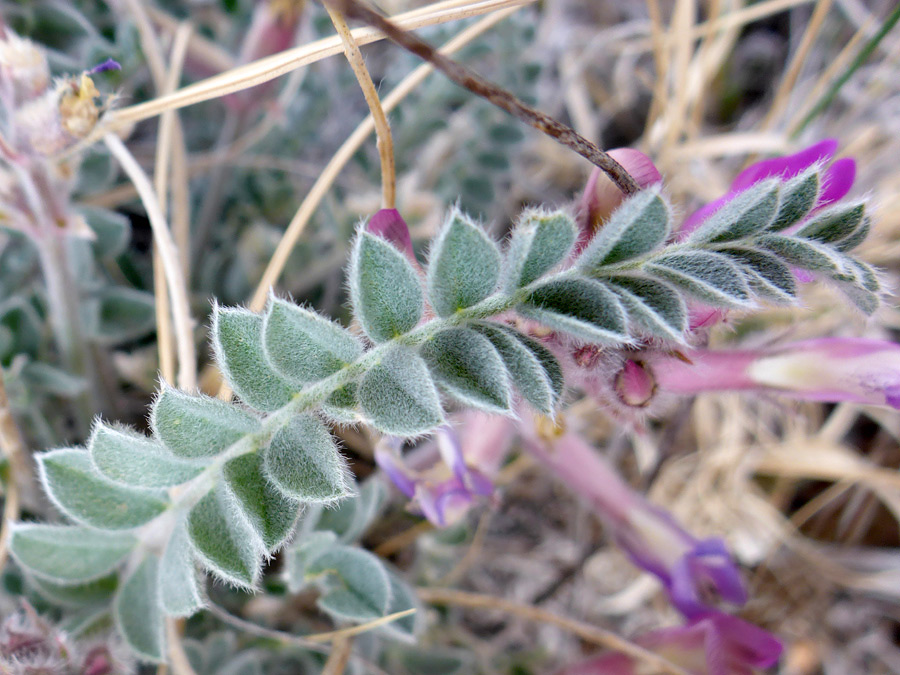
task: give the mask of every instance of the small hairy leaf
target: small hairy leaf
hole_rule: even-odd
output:
[[[289,423],[279,429],[264,452],[264,469],[267,476],[287,496],[305,502],[319,502],[330,503],[348,496],[351,490],[346,462],[340,453],[331,434],[323,423],[313,415],[302,414],[294,416]]]
[[[93,295],[91,305],[94,311],[89,324],[92,339],[102,344],[114,344],[139,338],[150,332],[155,325],[154,303],[152,294],[124,287],[107,287]]]
[[[835,243],[835,248],[842,252],[846,252],[853,249],[864,241],[868,235],[871,227],[871,220],[867,215],[854,231],[845,238]]]
[[[610,217],[593,238],[575,263],[576,267],[589,275],[602,274],[604,266],[632,259],[650,252],[666,240],[670,231],[670,218],[668,206],[659,193],[652,189],[642,191],[627,199]]]
[[[385,614],[389,615],[412,609],[419,609],[418,600],[413,589],[394,572],[388,571],[390,583],[390,595],[391,599]],[[414,642],[418,630],[417,613],[397,619],[381,627],[380,632],[408,643]]]
[[[560,365],[558,361],[551,351],[538,341],[517,331],[510,328],[508,332],[511,336],[518,340],[535,356],[542,367],[547,377],[554,395],[554,403],[558,402],[561,398],[565,388],[565,383],[563,373]],[[501,329],[505,328],[501,325]]]
[[[114,601],[113,609],[116,626],[127,644],[140,660],[158,663],[164,662],[166,653],[165,643],[164,618],[158,600],[158,559],[150,554],[141,563],[128,577],[122,585]]]
[[[260,557],[262,553],[258,546],[257,539],[247,524],[237,517],[231,506],[221,481],[192,508],[188,516],[187,529],[190,542],[198,558],[209,571],[227,582],[239,587],[251,590],[255,587],[260,571]]]
[[[318,505],[314,506],[306,516],[311,527],[318,531],[330,531],[339,536],[341,542],[348,543],[355,541],[365,532],[377,515],[388,494],[384,482],[376,477],[369,479],[361,485],[358,492],[351,497],[344,500],[334,507],[328,508]]]
[[[726,254],[735,262],[743,267],[745,271],[749,273],[747,280],[752,291],[757,295],[775,302],[790,303],[795,300],[797,291],[796,282],[790,268],[773,255],[754,249],[736,248],[734,249],[722,249],[721,252]]]
[[[845,265],[854,275],[858,284],[864,289],[868,291],[876,294],[881,291],[881,285],[875,271],[871,266],[856,259],[845,256]]]
[[[436,381],[451,395],[468,405],[495,413],[503,413],[509,410],[511,403],[509,377],[503,361],[495,348],[486,337],[468,328],[451,328],[438,333],[421,348],[421,353]]]
[[[772,231],[781,231],[801,221],[813,208],[818,200],[820,185],[819,167],[814,167],[788,181],[781,188],[781,199],[777,214],[768,229]]]
[[[426,433],[443,424],[444,416],[439,397],[425,362],[413,349],[398,345],[386,352],[380,362],[370,369],[361,380],[358,391],[359,402],[364,414],[375,428],[385,433],[407,437]]]
[[[338,618],[360,622],[376,619],[384,615],[389,607],[391,586],[388,574],[380,560],[372,554],[357,548],[345,546],[338,546],[330,549],[315,558],[307,567],[307,575],[334,575],[339,581],[339,586],[323,595],[318,602],[321,609]]]
[[[546,414],[552,414],[554,407],[558,401],[556,392],[542,363],[534,353],[520,340],[511,335],[513,329],[503,330],[498,324],[487,322],[473,323],[472,328],[488,339],[501,357],[513,384],[523,397],[537,410]]]
[[[191,395],[164,385],[151,409],[150,420],[154,435],[175,455],[182,458],[193,459],[214,457],[246,435],[259,431],[260,423],[255,416],[230,403],[205,396]]]
[[[419,321],[424,310],[424,300],[419,276],[408,259],[392,245],[379,237],[363,231],[357,237],[353,247],[348,276],[351,302],[355,315],[367,335],[375,342],[388,341],[411,330]]]
[[[159,573],[159,587],[161,608],[168,616],[187,617],[202,609],[205,603],[202,588],[189,539],[185,522],[179,522],[175,527],[166,546],[160,562]]]
[[[741,239],[766,229],[776,217],[779,203],[780,179],[769,179],[757,183],[739,194],[714,213],[689,235],[686,241],[693,244],[711,242],[727,242]]]
[[[355,337],[336,323],[327,320],[313,312],[274,297],[270,301],[264,320],[264,346],[267,357],[278,373],[294,383],[303,384],[323,379],[355,360],[362,354],[362,347]]]
[[[262,343],[263,317],[243,309],[233,308],[226,309],[216,306],[213,315],[213,346],[218,364],[226,380],[241,399],[254,408],[264,411],[273,411],[282,407],[290,401],[295,392],[289,382],[275,372],[266,359]]]
[[[89,206],[79,206],[78,210],[96,235],[96,239],[91,243],[99,258],[114,258],[123,252],[128,245],[131,234],[131,225],[129,219],[123,215],[107,209]]]
[[[512,232],[510,243],[506,255],[504,287],[510,292],[532,283],[564,260],[572,249],[577,237],[577,228],[573,218],[563,210],[550,213],[536,209],[528,209],[521,215]]]
[[[121,486],[97,475],[87,452],[77,449],[60,449],[39,454],[37,458],[41,481],[48,495],[60,511],[78,523],[103,529],[116,530],[136,528],[148,522],[163,512],[168,506],[166,491],[139,489]]]
[[[688,329],[687,309],[681,295],[669,285],[662,282],[641,277],[618,276],[609,278],[610,288],[619,297],[631,323],[637,328],[655,337],[680,343],[684,341],[684,332]]]
[[[314,531],[307,534],[288,548],[286,552],[286,572],[288,587],[292,593],[297,593],[307,585],[306,575],[309,564],[319,556],[337,544],[337,537],[333,531]]]
[[[35,576],[47,581],[63,584],[79,584],[100,579],[114,570],[137,545],[137,540],[133,535],[122,532],[108,532],[77,526],[65,526],[27,523],[29,524],[15,524],[11,530],[10,551],[20,566]]]
[[[745,307],[751,305],[749,289],[740,269],[724,255],[707,251],[688,251],[677,253],[665,254],[655,259],[644,268],[645,272],[661,278],[680,288],[710,305],[729,307]]]
[[[321,411],[324,416],[339,424],[350,424],[354,423],[359,419],[356,410],[358,406],[357,393],[358,385],[354,381],[336,390],[322,403]]]
[[[832,244],[849,237],[862,225],[865,218],[865,206],[862,202],[853,204],[842,204],[826,210],[818,214],[796,231],[793,236]]]
[[[880,300],[878,295],[858,285],[851,283],[842,282],[837,284],[840,291],[861,311],[867,315],[873,314],[880,307]]]
[[[587,279],[561,279],[547,282],[535,288],[523,304],[518,307],[519,312],[544,324],[553,329],[562,331],[591,342],[620,344],[632,341],[626,330],[625,313],[617,297],[601,283]]]
[[[500,272],[501,256],[496,245],[481,228],[454,207],[432,246],[430,253],[427,274],[427,281],[430,300],[438,316],[447,317],[459,310],[476,304],[490,295],[496,288]]]
[[[223,471],[228,491],[236,503],[239,511],[257,537],[261,548],[270,554],[279,548],[290,535],[299,515],[300,505],[297,501],[285,495],[267,480],[263,472],[263,461],[258,452],[252,452],[238,457],[225,464]]]
[[[23,381],[30,390],[47,393],[64,398],[73,398],[83,392],[88,385],[84,378],[74,376],[64,370],[46,363],[30,361],[22,367],[21,376]]]
[[[759,238],[758,243],[765,248],[774,253],[784,261],[806,270],[830,274],[839,273],[842,268],[832,249],[818,242],[791,237],[776,235],[768,235]]]
[[[195,477],[202,471],[202,467],[173,456],[161,444],[133,430],[116,426],[109,426],[99,421],[95,424],[88,442],[88,448],[93,464],[103,476],[116,483],[137,487],[167,487],[183,483]]]
[[[103,604],[107,604],[118,586],[118,575],[111,574],[84,584],[70,585],[51,582],[36,576],[29,576],[28,581],[43,598],[55,605],[67,608],[78,608]]]

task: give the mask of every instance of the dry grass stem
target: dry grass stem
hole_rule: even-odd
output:
[[[342,41],[346,57],[362,90],[372,118],[374,122],[381,165],[382,187],[382,208],[391,209],[395,208],[396,190],[396,179],[393,141],[389,123],[384,111],[376,89],[359,48],[352,36],[349,26],[339,12],[326,5],[326,9]]]
[[[30,485],[33,479],[26,447],[19,429],[12,414],[2,371],[0,369],[0,449],[8,463],[8,474],[3,496],[4,504],[0,526],[0,570],[4,569],[8,558],[10,530],[11,526],[20,517],[20,505],[21,489]]]

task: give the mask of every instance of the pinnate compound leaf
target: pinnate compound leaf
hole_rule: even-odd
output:
[[[359,385],[358,396],[363,413],[373,426],[382,432],[405,437],[416,436],[433,430],[444,422],[444,416],[439,397],[425,362],[413,349],[398,345],[386,352],[381,360],[364,375]]]
[[[163,512],[168,506],[166,491],[137,489],[118,485],[98,475],[95,471],[88,452],[78,449],[60,449],[37,455],[41,482],[52,501],[66,516],[81,524],[109,530],[119,530],[136,528],[148,522]]]
[[[786,182],[781,188],[781,198],[777,214],[768,229],[772,231],[781,231],[801,221],[814,207],[818,199],[820,187],[820,177],[818,167],[814,167]]]
[[[487,322],[472,323],[472,328],[488,339],[501,357],[512,383],[520,393],[536,410],[551,415],[558,400],[557,394],[541,361],[523,342],[512,335],[512,329],[504,330],[498,324]]]
[[[644,332],[655,337],[680,343],[684,341],[684,332],[688,329],[687,310],[682,295],[667,284],[656,280],[640,277],[619,276],[609,278],[610,288],[619,297],[631,323],[638,332]]]
[[[353,247],[348,275],[351,303],[356,317],[367,335],[375,342],[384,342],[412,330],[419,321],[424,310],[424,299],[419,276],[408,259],[398,250],[384,239],[363,231],[359,233]]]
[[[486,337],[468,328],[451,328],[439,332],[421,348],[421,353],[436,381],[453,396],[468,405],[495,413],[507,413],[511,404],[509,377],[503,361],[495,348]]]
[[[795,278],[789,267],[774,256],[759,250],[746,248],[736,248],[720,250],[748,272],[747,281],[751,290],[757,295],[774,302],[785,303],[791,303],[796,299],[797,289]]]
[[[780,179],[769,179],[758,183],[740,193],[714,213],[689,235],[686,241],[692,244],[711,242],[727,242],[745,238],[767,228],[777,216],[779,201]]]
[[[817,241],[828,244],[833,244],[849,237],[861,227],[866,217],[864,204],[859,202],[854,204],[842,204],[819,213],[795,232],[793,236]]]
[[[388,574],[384,566],[376,556],[360,549],[346,546],[338,546],[330,549],[315,558],[307,567],[306,576],[332,575],[337,581],[336,587],[323,595],[318,602],[320,608],[336,618],[360,622],[376,619],[386,614],[391,598],[391,586]]]
[[[225,581],[238,587],[251,590],[255,587],[260,571],[260,559],[262,552],[259,548],[257,539],[247,524],[237,517],[220,480],[215,488],[205,495],[190,511],[187,522],[187,531],[191,545],[200,562],[212,573]]]
[[[66,526],[28,523],[15,525],[11,531],[10,551],[20,566],[36,577],[59,584],[79,584],[93,581],[104,577],[117,568],[139,542],[133,535],[122,532],[109,532],[78,526]]]
[[[259,431],[260,423],[255,416],[230,403],[205,396],[191,395],[164,385],[162,390],[152,406],[150,419],[154,435],[176,456],[187,459],[198,459],[214,457],[246,435]]]
[[[115,592],[118,585],[118,575],[111,574],[83,584],[72,585],[55,583],[33,575],[28,578],[29,584],[34,587],[38,594],[53,604],[64,608],[78,608],[95,605],[106,604]]]
[[[500,272],[501,257],[497,246],[480,227],[454,207],[432,246],[430,253],[427,274],[428,293],[433,307],[438,316],[447,317],[459,310],[476,304],[490,295],[496,288]]]
[[[270,554],[279,548],[290,535],[299,516],[300,504],[296,500],[286,496],[267,479],[263,472],[263,461],[259,453],[253,452],[238,457],[225,464],[223,471],[228,492],[235,502],[239,511],[258,539],[260,546],[266,553]]]
[[[308,533],[289,547],[286,552],[286,572],[288,587],[292,593],[296,593],[307,586],[307,569],[311,562],[328,550],[334,547],[338,541],[336,534],[330,531],[314,531]]]
[[[523,212],[513,230],[506,256],[505,280],[504,287],[510,292],[527,285],[538,279],[563,261],[572,249],[577,238],[577,229],[573,218],[564,211],[548,212],[536,209],[531,209]]]
[[[305,502],[329,503],[342,499],[351,493],[349,473],[346,463],[327,427],[315,415],[301,414],[293,417],[290,422],[277,431],[264,452],[263,463],[265,473],[278,489],[288,497]]]
[[[127,644],[140,660],[156,663],[164,662],[166,654],[164,624],[164,618],[158,599],[158,559],[151,555],[144,559],[123,583],[115,599],[113,609],[116,626]]]
[[[187,531],[185,522],[179,522],[174,528],[161,558],[159,570],[159,586],[161,607],[166,615],[178,617],[187,617],[202,609],[205,603],[202,586]]]
[[[218,364],[227,382],[241,399],[256,410],[273,411],[285,406],[295,393],[295,388],[286,380],[275,372],[266,359],[262,343],[263,317],[243,309],[235,308],[227,309],[215,306],[213,317],[213,346]]]
[[[280,299],[272,297],[264,319],[264,348],[269,361],[280,375],[294,383],[303,384],[323,379],[355,360],[362,354],[362,348],[358,340],[342,327],[312,312]]]
[[[834,274],[842,271],[842,267],[833,249],[814,241],[792,237],[776,235],[767,235],[758,239],[759,245],[774,253],[782,260],[805,270],[828,274]]]
[[[664,254],[645,266],[644,271],[670,283],[710,305],[725,307],[746,307],[751,305],[750,292],[741,270],[724,255],[707,251],[687,251],[676,253]]]
[[[626,330],[626,316],[621,304],[616,296],[602,284],[592,280],[575,278],[549,281],[534,289],[523,304],[517,308],[520,313],[536,320],[555,330],[561,331],[591,342],[614,344],[630,343],[631,339]]]
[[[161,444],[133,430],[117,426],[110,426],[98,421],[95,425],[88,443],[88,449],[93,463],[99,473],[113,482],[136,487],[167,487],[184,483],[195,477],[202,471],[202,467],[175,457]]]
[[[614,212],[593,238],[575,263],[576,267],[588,275],[602,274],[605,266],[628,260],[648,253],[664,242],[670,232],[670,220],[669,207],[657,191],[651,189],[644,190],[629,198]]]

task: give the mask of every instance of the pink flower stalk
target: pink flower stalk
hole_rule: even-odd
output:
[[[595,168],[590,175],[579,205],[578,223],[581,234],[576,248],[576,252],[582,249],[610,215],[622,202],[626,197],[601,169]],[[662,177],[650,158],[640,151],[627,147],[610,150],[608,154],[628,171],[642,189],[661,182]]]
[[[652,632],[637,638],[637,643],[696,675],[752,675],[756,670],[770,667],[776,664],[782,651],[782,645],[776,637],[759,627],[723,613],[713,612],[691,621],[685,625]],[[562,669],[557,675],[638,675],[643,672],[644,665],[629,655],[609,653]]]
[[[525,447],[539,463],[551,471],[586,502],[604,521],[618,545],[624,550],[634,564],[657,576],[662,582],[674,606],[691,620],[711,612],[707,591],[714,590],[722,600],[739,606],[747,601],[738,570],[723,541],[717,538],[698,539],[687,532],[665,511],[652,505],[631,489],[585,440],[572,431],[543,431],[538,428],[544,424],[540,420],[525,432]]]
[[[490,478],[481,471],[467,463],[464,456],[459,434],[449,425],[438,430],[435,436],[435,442],[441,461],[436,461],[426,469],[411,469],[401,458],[402,440],[385,435],[375,448],[375,461],[398,488],[412,501],[411,506],[438,527],[446,527],[459,521],[478,498],[491,497],[494,491]],[[425,446],[419,456],[428,455],[429,446]]]
[[[685,354],[691,363],[658,352],[650,361],[653,377],[660,390],[681,394],[693,394],[712,391],[748,391],[777,393],[804,400],[835,402],[845,401],[865,404],[884,405],[900,409],[900,345],[885,341],[860,338],[822,338],[798,342],[767,350],[690,351]]]
[[[679,229],[679,238],[683,238],[693,231],[704,221],[742,192],[759,182],[768,178],[778,177],[785,181],[798,175],[815,164],[825,164],[832,160],[838,148],[838,141],[834,139],[826,139],[792,155],[764,160],[753,164],[745,169],[734,179],[728,192],[718,199],[703,206],[688,217]],[[856,165],[852,158],[844,158],[833,162],[824,173],[824,185],[814,210],[820,209],[843,198],[849,192],[855,179]]]

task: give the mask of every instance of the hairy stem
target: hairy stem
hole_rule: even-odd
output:
[[[620,164],[590,141],[579,134],[572,128],[522,102],[510,92],[488,81],[470,69],[443,55],[426,42],[355,0],[322,0],[325,4],[352,18],[356,18],[381,31],[388,39],[431,64],[454,82],[583,156],[606,173],[625,195],[630,195],[639,191],[640,187],[636,181]]]

